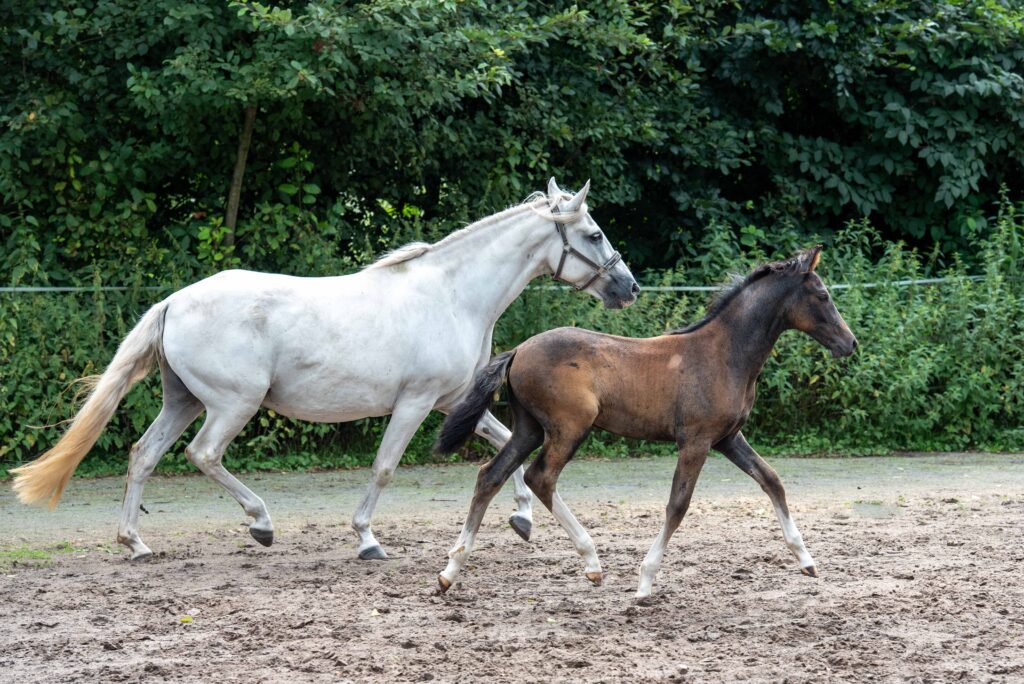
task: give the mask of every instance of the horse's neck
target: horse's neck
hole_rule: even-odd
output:
[[[786,292],[775,283],[765,279],[747,286],[712,322],[717,332],[725,337],[728,344],[729,366],[742,376],[741,380],[752,382],[756,380],[780,335],[788,327],[781,306]]]
[[[446,281],[465,313],[476,318],[486,326],[491,326],[533,278],[550,271],[545,258],[547,241],[556,239],[557,234],[553,224],[524,206],[522,211],[514,212],[467,234],[425,255],[423,263],[444,269],[447,275]]]

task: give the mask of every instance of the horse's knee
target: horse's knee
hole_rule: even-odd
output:
[[[195,449],[190,446],[185,450],[188,460],[201,470],[204,471],[211,467],[215,466],[219,461],[219,454],[212,450],[208,449]]]
[[[527,471],[524,479],[529,488],[548,509],[552,508],[553,495],[556,484],[555,478],[548,472],[531,468]]]
[[[375,469],[374,474],[375,482],[378,487],[384,487],[388,485],[394,477],[395,469],[391,467],[382,467],[378,469]]]
[[[784,487],[781,480],[774,471],[768,471],[763,473],[760,479],[760,484],[763,490],[771,497],[775,499],[782,500],[785,496]]]
[[[530,489],[536,493],[539,486],[543,478],[540,472],[532,466],[524,473],[524,481]]]
[[[493,463],[489,463],[479,468],[477,479],[477,490],[483,492],[490,492],[502,487],[503,481],[500,477],[499,468],[493,467]]]

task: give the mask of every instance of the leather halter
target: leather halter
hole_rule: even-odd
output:
[[[616,250],[601,266],[575,248],[569,243],[566,232],[566,225],[560,221],[554,220],[555,226],[562,241],[563,247],[558,266],[552,277],[568,284],[577,290],[584,290],[600,277],[611,270],[621,259],[621,254]],[[583,284],[579,285],[562,279],[561,274],[567,259],[570,255],[575,257],[588,265],[594,270],[594,275]],[[550,208],[552,214],[559,214],[560,210],[556,205]]]

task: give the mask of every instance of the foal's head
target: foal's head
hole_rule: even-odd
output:
[[[783,313],[789,326],[806,333],[831,351],[834,357],[850,356],[857,347],[857,340],[838,311],[822,280],[815,271],[821,257],[821,245],[805,250],[790,260],[760,267],[778,272],[784,283],[779,285],[788,289],[781,303]]]

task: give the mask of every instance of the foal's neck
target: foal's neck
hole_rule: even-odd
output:
[[[783,306],[788,290],[777,280],[769,276],[745,287],[716,318],[713,322],[725,337],[729,346],[729,366],[749,381],[756,380],[780,335],[789,327]]]

